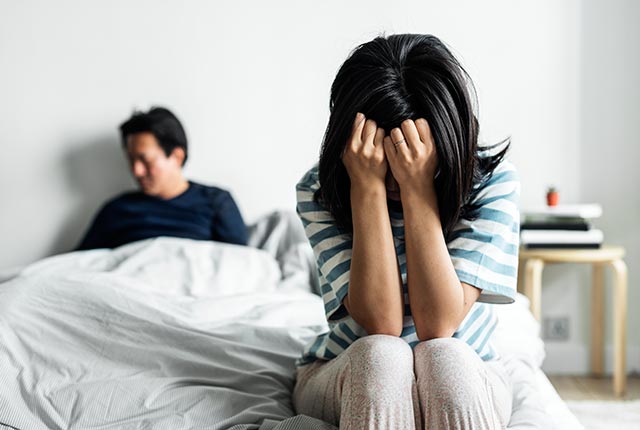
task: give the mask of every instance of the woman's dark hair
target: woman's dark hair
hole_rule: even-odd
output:
[[[153,107],[147,112],[136,111],[130,118],[120,125],[120,129],[123,147],[127,145],[127,137],[130,135],[143,132],[148,132],[152,133],[167,156],[171,154],[176,147],[184,149],[185,156],[182,165],[186,163],[188,152],[186,134],[179,120],[172,112],[165,108],[161,107]]]
[[[402,34],[377,38],[356,48],[340,68],[331,88],[330,115],[322,146],[319,163],[319,187],[314,199],[331,213],[339,227],[352,232],[352,219],[350,201],[350,180],[341,157],[352,130],[353,122],[358,111],[373,120],[388,134],[404,120],[423,118],[428,121],[437,151],[440,173],[435,180],[442,226],[446,238],[461,216],[471,219],[476,218],[475,209],[468,203],[473,196],[474,186],[489,178],[497,165],[502,161],[510,143],[505,141],[482,150],[493,149],[506,143],[504,148],[493,156],[480,156],[478,149],[478,121],[474,112],[477,108],[475,89],[468,74],[448,49],[437,37],[430,35]]]

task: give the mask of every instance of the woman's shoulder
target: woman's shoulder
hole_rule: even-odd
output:
[[[298,215],[303,219],[303,223],[312,222],[327,224],[334,224],[335,222],[331,214],[320,204],[315,200],[315,195],[320,187],[318,175],[318,164],[314,164],[302,177],[296,185],[296,197],[297,203],[296,207]]]
[[[519,196],[520,192],[520,181],[517,169],[511,161],[504,159],[497,165],[491,174],[475,186],[473,204],[481,204],[489,199],[493,200],[500,197],[508,198],[510,196],[513,198]]]
[[[517,170],[515,165],[508,159],[503,159],[496,167],[494,171],[494,174],[496,174],[508,172],[513,172],[513,174],[517,174]]]
[[[307,171],[304,174],[298,182],[295,189],[299,192],[308,192],[315,193],[320,187],[318,171],[318,164],[316,163]]]

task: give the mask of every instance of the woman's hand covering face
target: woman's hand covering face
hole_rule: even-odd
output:
[[[388,169],[388,165],[383,145],[383,141],[385,133],[383,129],[377,127],[376,122],[370,119],[366,119],[362,113],[358,113],[355,120],[352,133],[348,141],[342,156],[342,160],[349,175],[352,185],[369,187],[379,185],[384,186],[385,177]]]
[[[392,129],[390,135],[384,138],[383,145],[390,169],[400,188],[401,192],[417,192],[421,194],[433,191],[434,179],[438,166],[438,159],[435,144],[427,121],[423,118],[415,120],[406,120],[402,122],[401,127]]]
[[[390,135],[385,137],[385,131],[377,126],[375,121],[366,118],[362,113],[358,113],[355,119],[352,132],[344,151],[342,159],[353,185],[369,187],[379,185],[384,185],[388,168],[402,191],[408,192],[413,191],[420,193],[426,193],[433,190],[433,184],[438,165],[438,159],[434,141],[428,124],[425,119],[405,120],[400,127],[392,129]]]

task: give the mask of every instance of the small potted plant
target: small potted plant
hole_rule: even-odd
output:
[[[557,189],[553,186],[549,186],[547,189],[546,198],[548,207],[549,206],[558,206],[559,196]]]

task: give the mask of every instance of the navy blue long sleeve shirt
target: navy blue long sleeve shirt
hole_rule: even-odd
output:
[[[247,229],[237,206],[229,192],[220,188],[202,185],[189,180],[189,188],[181,194],[171,199],[163,199],[145,194],[139,191],[122,194],[106,203],[99,212],[77,249],[82,250],[101,248],[114,248],[131,242],[155,237],[164,236],[217,241],[243,245],[247,245]]]

